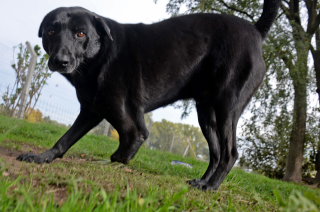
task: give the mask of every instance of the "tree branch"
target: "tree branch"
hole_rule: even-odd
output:
[[[288,69],[291,69],[289,68],[293,67],[293,63],[292,62],[288,57],[286,52],[282,51],[280,52],[280,56],[283,61]]]
[[[307,32],[310,36],[311,35],[315,34],[315,33],[318,28],[320,24],[320,14],[318,14],[315,19],[313,24],[308,27]]]
[[[284,14],[286,13],[284,11],[276,17],[275,21],[276,21]]]
[[[251,22],[255,22],[254,18],[255,17],[251,15],[244,11],[238,9],[229,5],[224,1],[223,0],[219,0],[220,4],[221,2],[225,7],[229,9],[240,13],[245,15],[253,21]]]
[[[292,20],[290,10],[289,12],[289,8],[288,8],[283,4],[281,4],[281,8],[286,16],[288,20]]]
[[[304,29],[301,24],[299,12],[299,6],[295,5],[293,5],[293,11],[292,11],[283,4],[281,4],[281,8],[289,21],[290,24],[292,28],[293,31],[295,28],[301,31],[301,32],[305,32]],[[296,2],[298,1],[294,0],[294,4],[298,3]],[[294,12],[297,10],[298,10],[298,12]]]
[[[299,0],[293,0],[293,6],[294,18],[295,22],[299,25],[301,25],[301,21],[300,14]]]
[[[289,2],[287,0],[283,0],[283,2],[287,3],[288,6],[289,4]]]
[[[312,45],[311,43],[309,46],[309,48],[312,53],[313,54],[315,50],[313,46]]]

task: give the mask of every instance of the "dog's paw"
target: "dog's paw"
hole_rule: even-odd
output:
[[[201,181],[201,179],[192,179],[194,180],[190,180],[186,181],[187,184],[192,185],[193,185]]]
[[[17,157],[16,160],[23,161],[31,163],[32,162],[39,164],[45,163],[49,163],[53,160],[49,158],[44,156],[43,154],[38,154],[40,155],[28,153],[26,154],[22,154]]]
[[[114,153],[111,157],[111,162],[119,162],[124,164],[128,164],[129,163],[129,159],[127,158],[122,157],[120,154]]]
[[[200,182],[194,184],[191,186],[197,189],[199,189],[203,191],[214,191],[218,190],[218,188],[219,186],[210,185],[209,183],[205,183],[200,181]]]
[[[212,185],[206,184],[204,185],[202,185],[201,188],[202,191],[217,191],[219,187],[219,186]]]
[[[203,180],[199,179],[192,179],[194,180],[190,180],[186,182],[194,188],[199,189],[203,191],[215,191],[217,190],[219,186],[210,185],[209,183]]]

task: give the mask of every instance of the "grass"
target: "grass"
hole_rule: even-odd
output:
[[[185,184],[186,180],[201,177],[209,164],[165,152],[152,150],[142,147],[132,161],[127,165],[116,163],[110,163],[109,157],[117,148],[118,142],[104,136],[86,135],[70,149],[62,160],[56,160],[50,164],[29,164],[16,161],[12,155],[31,151],[39,153],[53,146],[56,141],[65,133],[67,129],[44,123],[38,124],[32,124],[22,120],[18,120],[0,116],[0,211],[192,211],[294,211],[318,211],[320,191],[306,186],[274,180],[257,174],[247,173],[238,168],[233,168],[217,192],[204,192],[191,188]],[[177,165],[170,165],[171,160],[179,160],[194,165],[192,169]]]

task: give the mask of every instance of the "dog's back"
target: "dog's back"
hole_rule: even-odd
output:
[[[131,67],[136,67],[135,74],[126,73],[124,75],[128,77],[128,84],[139,81],[141,75],[144,79],[142,87],[134,90],[138,93],[143,93],[147,111],[172,103],[179,99],[196,98],[203,94],[202,90],[208,90],[212,91],[214,86],[219,86],[225,82],[224,76],[217,72],[227,70],[229,75],[236,75],[232,73],[242,71],[240,66],[251,67],[259,61],[263,64],[262,53],[262,36],[255,26],[242,19],[230,15],[208,14],[193,14],[173,18],[154,24],[149,25],[141,24],[129,24],[123,26],[125,36],[121,42],[123,47],[119,56],[125,58],[127,62],[126,67],[122,70],[132,72]],[[116,75],[118,71],[114,70]],[[264,72],[263,68],[259,69]]]

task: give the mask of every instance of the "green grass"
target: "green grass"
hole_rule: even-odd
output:
[[[306,186],[274,180],[257,174],[247,173],[238,168],[234,168],[226,178],[217,192],[204,192],[189,187],[185,184],[186,180],[201,177],[208,165],[207,163],[165,152],[155,151],[142,147],[132,161],[127,165],[116,163],[110,163],[109,157],[117,148],[118,142],[104,136],[86,135],[68,151],[63,160],[57,160],[50,164],[31,164],[19,162],[4,154],[0,154],[0,211],[192,211],[279,211],[294,211],[298,208],[302,211],[314,211],[318,210],[320,191]],[[40,152],[53,146],[56,141],[65,133],[67,129],[44,123],[38,124],[33,124],[23,121],[0,116],[0,146],[10,150],[27,152],[31,150]],[[171,160],[180,160],[193,165],[192,169],[177,165],[170,165]]]

